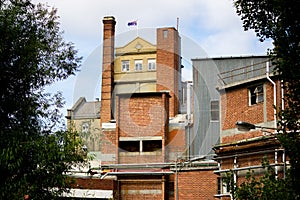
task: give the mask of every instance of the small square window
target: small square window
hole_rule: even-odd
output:
[[[129,62],[129,60],[126,60],[122,61],[122,70],[121,68],[122,72],[124,72],[129,71],[130,67]]]
[[[135,71],[142,71],[143,67],[142,68],[143,61],[141,60],[135,60],[135,69],[134,67]]]
[[[254,105],[260,103],[264,101],[264,92],[263,85],[257,85],[259,86],[255,86],[248,89],[249,95],[249,105]]]
[[[82,133],[86,133],[89,132],[89,124],[86,122],[82,124]]]
[[[211,103],[211,111],[210,109],[211,115],[211,120],[214,121],[219,121],[219,101],[217,100],[212,100]]]
[[[168,37],[168,30],[163,30],[163,37],[166,38]]]
[[[154,59],[148,59],[148,70],[156,70],[156,60]]]

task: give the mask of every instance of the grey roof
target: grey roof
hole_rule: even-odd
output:
[[[71,119],[95,119],[100,118],[100,112],[101,102],[99,101],[93,101],[87,102],[85,98],[84,97],[80,97],[71,109],[69,110],[71,115]]]

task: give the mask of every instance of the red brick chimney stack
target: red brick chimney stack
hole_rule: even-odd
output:
[[[106,123],[110,121],[113,117],[112,110],[113,98],[112,94],[114,85],[114,44],[115,30],[115,26],[116,22],[114,17],[112,16],[107,16],[103,18],[103,49],[102,74],[101,107],[101,113],[100,117],[101,119],[101,123]]]
[[[180,37],[177,30],[172,27],[168,28],[157,28],[157,59],[156,57],[157,64],[157,81],[156,85],[157,91],[168,91],[171,97],[169,101],[169,116],[172,117],[177,116],[179,108],[178,95],[179,91],[178,86],[180,79],[179,74],[180,76],[179,70],[181,70],[180,61]]]

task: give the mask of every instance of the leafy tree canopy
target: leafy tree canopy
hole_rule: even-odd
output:
[[[62,129],[58,131],[57,126],[62,120],[59,110],[63,105],[63,99],[60,93],[52,95],[45,93],[44,88],[57,81],[65,79],[71,75],[74,75],[79,68],[81,58],[77,56],[77,52],[72,44],[64,41],[59,26],[57,10],[41,4],[34,5],[30,0],[0,0],[0,86],[0,172],[1,176],[0,187],[0,199],[20,199],[26,194],[35,199],[52,199],[66,189],[70,183],[69,177],[62,175],[74,165],[82,163],[84,157],[79,152],[79,143],[75,138],[75,134]]]
[[[278,122],[281,134],[277,134],[282,145],[285,149],[289,157],[291,165],[290,171],[288,179],[291,183],[292,199],[300,199],[300,142],[299,137],[300,123],[299,119],[300,115],[300,35],[299,37],[300,29],[300,0],[294,0],[234,0],[234,4],[236,8],[237,13],[241,18],[243,22],[243,26],[245,30],[253,29],[256,33],[258,38],[263,41],[267,38],[273,39],[274,45],[274,49],[270,50],[269,54],[276,67],[276,72],[280,81],[282,80],[285,93],[284,95],[285,107],[278,112],[279,122]],[[291,197],[289,194],[285,197]],[[274,193],[276,190],[274,186]]]

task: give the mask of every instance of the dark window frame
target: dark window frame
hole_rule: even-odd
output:
[[[219,100],[211,100],[210,103],[210,107],[211,121],[219,121],[220,119],[220,104]]]
[[[255,105],[261,103],[265,102],[264,101],[264,85],[262,84],[258,84],[260,85],[256,85],[248,88],[249,102],[249,106]]]

